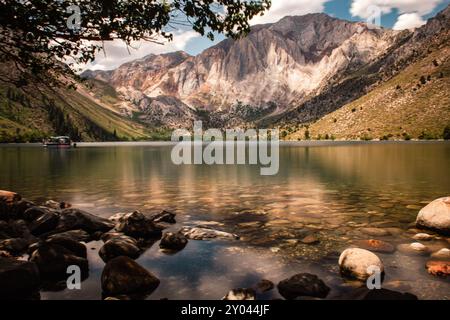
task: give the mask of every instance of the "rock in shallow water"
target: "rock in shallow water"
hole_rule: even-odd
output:
[[[358,248],[351,248],[346,250],[339,256],[339,263],[340,271],[343,276],[362,281],[366,281],[369,277],[373,275],[374,270],[377,269],[384,275],[384,267],[383,263],[379,257],[373,253],[367,250]]]
[[[32,221],[29,226],[30,228],[31,233],[36,236],[39,236],[45,233],[52,232],[57,225],[59,220],[59,213],[49,209],[47,209],[43,214],[33,220]]]
[[[416,220],[416,224],[418,228],[427,229],[434,231],[438,233],[446,235],[450,235],[450,197],[446,197],[435,200],[422,209],[420,211],[418,215]]]
[[[137,241],[133,238],[124,235],[120,235],[122,236],[113,237],[106,241],[104,245],[100,248],[99,254],[103,261],[107,262],[110,260],[120,256],[124,256],[128,257],[132,259],[136,259],[141,255],[141,250],[138,246]]]
[[[217,230],[204,228],[197,228],[185,227],[178,231],[186,237],[186,238],[194,240],[204,240],[218,238],[234,240],[238,240],[239,236],[229,233]]]
[[[10,239],[1,240],[0,243],[0,250],[8,251],[9,253],[14,254],[18,254],[24,252],[28,247],[29,243],[27,240],[20,238],[12,238]]]
[[[262,279],[261,282],[260,280],[256,286],[256,290],[260,293],[263,293],[271,290],[274,289],[275,286],[273,282],[269,281],[271,280]]]
[[[5,299],[17,298],[27,296],[38,289],[40,284],[40,279],[38,267],[33,262],[21,261],[10,258],[0,258],[0,298],[7,298]]]
[[[241,289],[234,289],[228,292],[228,294],[222,299],[225,300],[234,300],[236,301],[255,300],[255,291],[252,289],[245,289],[239,288]]]
[[[416,242],[417,243],[405,244],[401,244],[397,246],[398,251],[408,255],[428,255],[429,253],[429,249],[424,245],[420,243]]]
[[[279,293],[286,299],[291,300],[300,297],[307,297],[324,298],[329,294],[330,288],[326,286],[324,282],[315,275],[310,274],[306,273],[301,273],[295,275],[290,278],[283,280],[277,285]]]
[[[105,232],[109,231],[114,227],[114,223],[108,220],[88,213],[84,211],[77,209],[73,209],[71,208],[62,210],[58,224],[55,230],[58,233],[67,231],[80,229],[85,231],[91,234],[98,231]]]
[[[136,294],[151,294],[159,285],[160,281],[151,273],[133,260],[127,257],[121,256],[108,261],[102,273],[101,279],[103,292],[107,295]]]
[[[183,234],[179,233],[174,233],[168,232],[163,235],[163,236],[160,242],[160,248],[165,250],[178,251],[182,250],[187,245],[188,241],[188,240]]]
[[[143,238],[157,238],[161,237],[162,233],[162,228],[153,223],[154,222],[143,215],[143,214],[136,210],[134,213],[128,214],[122,218],[120,223],[117,228],[117,231],[121,232],[127,235],[132,237]]]
[[[88,260],[82,257],[77,256],[74,252],[60,245],[43,243],[43,244],[38,245],[37,249],[33,252],[30,258],[30,261],[36,263],[39,269],[41,276],[45,278],[54,280],[65,279],[67,276],[67,268],[72,265],[75,265],[79,267],[83,278],[87,276],[89,271]]]
[[[431,255],[431,257],[435,259],[450,260],[450,249],[446,248],[443,248],[436,252]]]
[[[430,235],[426,233],[419,233],[413,236],[414,241],[415,240],[422,241],[429,241],[434,239],[434,236]]]
[[[360,248],[374,252],[385,253],[392,253],[396,251],[395,247],[391,244],[387,242],[379,240],[371,239],[369,240],[358,240],[353,242],[354,245]]]
[[[450,276],[450,261],[428,261],[426,265],[426,268],[429,274],[436,276],[442,277],[446,277]]]

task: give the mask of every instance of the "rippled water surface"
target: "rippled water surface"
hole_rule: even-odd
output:
[[[337,261],[338,254],[355,240],[375,238],[362,232],[366,227],[381,227],[387,235],[375,237],[395,244],[412,242],[413,230],[409,230],[420,208],[432,200],[450,194],[450,143],[411,143],[333,143],[287,144],[280,147],[280,170],[277,176],[260,176],[259,166],[234,165],[222,166],[174,166],[170,159],[171,146],[163,144],[82,144],[78,149],[64,150],[49,150],[36,146],[0,146],[0,189],[13,190],[32,200],[51,199],[69,202],[92,213],[107,217],[118,212],[137,210],[148,212],[157,212],[163,209],[177,213],[177,224],[173,229],[186,225],[206,224],[212,227],[241,235],[241,241],[190,241],[187,247],[178,254],[168,255],[160,252],[156,243],[137,260],[161,279],[161,286],[148,298],[191,299],[219,299],[231,288],[250,287],[263,278],[277,282],[298,272],[311,272],[320,276],[332,289],[329,298],[338,298],[351,291],[355,284],[344,281],[339,275]],[[428,257],[409,257],[397,251],[393,254],[378,254],[384,262],[386,270],[385,287],[400,291],[408,291],[422,298],[450,299],[450,281],[429,276],[424,267]],[[101,242],[88,243],[90,262],[90,277],[83,282],[81,291],[42,291],[41,298],[101,298],[100,277],[104,264],[97,254]],[[443,238],[425,244],[434,250],[450,246],[449,239]],[[307,245],[297,241],[307,234],[314,234],[321,242],[316,245]],[[279,297],[275,289],[266,298]]]

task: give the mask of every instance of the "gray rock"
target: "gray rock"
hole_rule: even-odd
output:
[[[80,229],[76,230],[72,230],[54,234],[48,237],[48,239],[57,238],[62,237],[71,239],[75,241],[82,242],[88,242],[91,240],[91,236],[85,231]]]
[[[315,275],[310,274],[306,273],[302,273],[294,275],[290,278],[283,280],[277,285],[279,293],[286,299],[291,300],[301,297],[305,297],[326,298],[330,290],[330,288],[319,278]]]
[[[131,259],[127,257],[122,256],[113,259],[107,262],[101,276],[102,290],[106,296],[113,296],[127,294],[150,294],[159,286],[160,280],[147,270]]]

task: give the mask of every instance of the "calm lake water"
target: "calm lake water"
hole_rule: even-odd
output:
[[[177,213],[177,224],[170,229],[176,230],[185,225],[205,225],[241,235],[241,241],[190,241],[184,250],[173,256],[161,253],[157,242],[137,260],[161,280],[161,285],[148,299],[221,299],[230,289],[254,286],[261,278],[269,279],[275,283],[296,273],[309,272],[319,275],[332,290],[328,298],[339,298],[352,290],[354,284],[347,282],[340,277],[337,263],[338,255],[355,240],[374,238],[360,231],[364,227],[380,227],[388,231],[389,235],[375,238],[397,244],[414,242],[411,238],[414,234],[409,229],[421,207],[437,198],[450,195],[450,144],[442,142],[418,143],[335,143],[285,144],[280,149],[280,170],[277,176],[260,176],[259,166],[241,165],[215,166],[173,165],[170,158],[171,145],[162,144],[80,144],[78,149],[64,150],[47,150],[39,146],[0,146],[0,189],[15,191],[34,201],[49,199],[69,202],[74,206],[104,217],[120,212],[138,210],[145,212],[158,212],[164,209]],[[450,299],[450,281],[436,278],[427,274],[425,269],[426,257],[410,257],[397,251],[393,254],[378,254],[383,261],[386,269],[385,288],[413,293],[422,299]],[[88,243],[90,262],[90,277],[82,283],[82,291],[41,291],[41,299],[101,299],[100,277],[104,264],[97,254],[102,242]],[[321,240],[317,245],[301,244],[298,240],[310,232]],[[450,246],[449,238],[426,243],[433,250]],[[277,290],[272,290],[264,298],[278,298]]]

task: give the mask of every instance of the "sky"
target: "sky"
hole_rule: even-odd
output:
[[[258,16],[251,21],[252,25],[264,23],[273,23],[288,15],[301,15],[322,12],[337,18],[353,21],[363,21],[373,23],[379,22],[383,27],[398,30],[418,28],[430,18],[450,4],[450,0],[272,0],[272,8],[263,16]],[[104,52],[99,52],[94,62],[82,67],[82,69],[109,70],[116,68],[122,64],[145,56],[149,54],[158,54],[182,50],[192,55],[196,55],[225,38],[220,35],[213,42],[189,29],[174,30],[174,41],[162,45],[143,41],[133,44],[133,48],[129,49],[119,40],[106,43]],[[373,18],[374,12],[379,12],[380,19]]]

